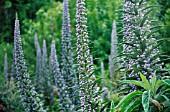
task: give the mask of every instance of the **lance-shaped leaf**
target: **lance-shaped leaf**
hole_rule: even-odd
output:
[[[150,95],[150,91],[144,91],[142,95],[142,104],[145,112],[148,112],[149,108]]]

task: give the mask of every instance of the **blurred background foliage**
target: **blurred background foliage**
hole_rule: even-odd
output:
[[[40,46],[42,47],[42,42],[44,38],[47,42],[48,52],[50,49],[50,44],[53,39],[56,41],[58,57],[60,58],[61,47],[62,23],[62,0],[1,0],[0,3],[0,63],[0,73],[3,73],[3,66],[4,60],[3,60],[5,52],[7,52],[9,65],[11,67],[12,60],[13,40],[13,35],[15,15],[16,11],[18,13],[21,26],[21,32],[23,44],[23,48],[25,56],[29,69],[30,74],[34,76],[35,72],[36,56],[34,44],[34,35],[38,33]],[[110,45],[112,25],[113,20],[120,21],[120,14],[116,14],[116,10],[120,9],[122,0],[86,0],[87,6],[88,29],[91,42],[90,46],[91,46],[93,57],[97,59],[93,61],[99,68],[100,64],[100,61],[104,61],[106,70],[108,70],[108,57],[110,53]],[[156,16],[164,27],[160,31],[160,38],[170,38],[170,0],[150,0],[151,5],[158,5]],[[76,42],[75,29],[75,4],[76,0],[69,0],[70,13],[71,23],[71,29],[74,42],[74,47]],[[170,52],[169,45],[170,47],[170,42],[166,41],[161,47],[162,52],[170,56]],[[117,30],[119,31],[122,27],[117,23]],[[2,81],[3,77],[1,74],[0,78],[0,82]],[[120,35],[119,40],[122,39]]]

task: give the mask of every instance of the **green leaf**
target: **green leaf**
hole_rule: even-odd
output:
[[[162,95],[164,98],[165,99],[168,101],[170,100],[166,95]]]
[[[146,87],[144,83],[140,81],[132,80],[123,80],[119,82],[122,83],[133,84],[141,87],[145,89],[146,89]]]
[[[142,95],[143,92],[139,91],[135,91],[131,93],[130,93],[124,97],[123,98],[118,104],[115,108],[116,109],[117,109],[123,105],[126,106],[127,105],[124,105],[126,103],[130,101],[134,100],[134,98],[136,98]]]
[[[126,110],[129,106],[131,104],[135,101],[141,99],[142,100],[141,96],[142,98],[142,95],[136,95],[138,96],[135,95],[129,98],[127,98],[127,99],[124,103],[120,111],[121,112],[125,112]]]
[[[140,76],[146,87],[146,90],[149,90],[150,88],[150,84],[148,80],[146,78],[141,72],[140,75]]]
[[[103,79],[104,78],[100,78],[96,80],[94,81],[96,82],[92,83],[92,88],[94,88],[99,81]],[[91,85],[90,84],[90,86],[91,86]]]
[[[168,93],[170,90],[170,88],[168,88],[159,92],[161,92],[161,94]]]
[[[158,39],[157,42],[161,42],[164,41],[162,42],[166,41],[170,41],[170,38],[160,38],[162,39]]]
[[[151,29],[151,30],[159,28],[164,26],[162,25],[158,25],[156,26],[155,26],[149,29]]]
[[[145,13],[142,21],[141,20],[140,27],[142,27],[143,26],[145,21],[148,19],[147,15],[152,11],[154,10],[152,9],[151,9]]]
[[[159,7],[155,5],[151,5],[149,6],[148,6],[141,10],[143,11],[147,9],[149,9],[155,7]]]
[[[149,37],[160,30],[159,29],[155,31],[151,31],[147,36],[147,38],[151,38]],[[152,50],[152,49],[151,48],[151,50]]]
[[[149,91],[144,91],[142,95],[142,104],[145,112],[148,112],[149,108],[149,103],[150,95],[150,91],[148,92]]]
[[[12,5],[11,1],[7,0],[6,0],[4,4],[4,8],[11,8],[12,6]]]
[[[163,82],[169,86],[170,86],[170,79],[167,79],[163,80]]]
[[[156,74],[154,72],[154,74],[151,80],[151,93],[153,93],[153,96],[155,94],[157,90],[156,91],[157,87],[155,87],[155,86],[157,82]]]
[[[136,59],[137,55],[138,54],[134,54],[125,53],[118,55],[118,57],[121,56],[119,57],[123,56],[132,57],[130,58]]]
[[[163,107],[168,107],[166,106],[170,105],[170,99],[165,95],[161,95],[163,96],[165,100],[162,104],[165,106]]]
[[[158,54],[154,56],[149,60],[152,61],[153,61],[157,58],[163,55],[160,53],[156,53]]]
[[[106,102],[105,105],[103,104],[104,105],[101,109],[100,112],[103,112],[108,106],[108,104],[109,106],[111,102],[109,101],[110,102]]]
[[[138,100],[136,100],[130,104],[127,108],[125,112],[130,112],[134,110],[132,109],[134,109],[142,102],[141,98]]]
[[[114,112],[114,102],[112,101],[111,103],[110,112]]]
[[[121,43],[124,44],[137,48],[133,43],[123,42]]]
[[[160,86],[164,84],[163,80],[157,80],[155,86],[154,86],[156,89],[157,90]]]

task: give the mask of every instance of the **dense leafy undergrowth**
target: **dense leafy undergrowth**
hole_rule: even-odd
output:
[[[122,26],[122,31],[117,34],[116,21],[113,21],[113,25],[111,37],[111,52],[109,58],[109,64],[108,73],[104,68],[104,63],[101,61],[101,77],[95,75],[96,71],[94,63],[95,57],[91,54],[89,45],[90,43],[87,24],[86,4],[84,0],[77,0],[76,5],[76,45],[74,48],[73,37],[71,31],[69,8],[68,2],[67,0],[63,0],[62,30],[61,53],[61,59],[58,58],[57,47],[54,39],[51,43],[51,47],[46,45],[48,45],[44,39],[42,47],[39,43],[38,34],[35,34],[34,43],[36,51],[36,73],[34,76],[30,76],[24,56],[24,52],[22,46],[22,42],[20,32],[20,25],[17,13],[16,16],[14,34],[14,41],[12,67],[8,67],[7,53],[4,56],[4,84],[0,88],[0,111],[11,112],[67,112],[138,112],[168,112],[170,109],[170,81],[169,70],[165,66],[164,62],[170,59],[169,56],[163,55],[159,49],[159,45],[165,41],[168,39],[162,39],[160,40],[157,38],[160,27],[156,20],[153,20],[151,15],[153,10],[155,10],[155,6],[150,6],[147,2],[147,0],[125,0],[122,7],[118,12],[122,14],[122,18],[119,22]],[[118,38],[121,34],[123,37],[120,43],[118,42]],[[50,55],[47,49],[47,46],[51,48]]]

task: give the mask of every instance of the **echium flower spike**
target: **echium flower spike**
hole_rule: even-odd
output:
[[[43,52],[44,58],[47,58],[47,49],[46,40],[43,40]]]
[[[34,87],[31,84],[30,76],[27,70],[26,62],[25,61],[23,52],[22,48],[22,44],[20,34],[19,20],[15,20],[15,24],[14,37],[14,52],[13,50],[14,57],[13,55],[14,61],[14,75],[17,75],[14,77],[17,84],[18,90],[19,88],[20,95],[22,99],[22,103],[26,112],[38,111],[42,111],[44,112],[43,107],[42,109],[42,104],[39,98],[39,96],[36,92]]]
[[[43,44],[42,55],[42,59],[43,63],[42,61],[42,66],[44,69],[46,65],[48,60],[47,59],[48,55],[47,57],[47,49],[46,42],[47,41],[43,40]]]
[[[72,103],[69,97],[68,91],[67,91],[66,87],[66,83],[62,75],[61,74],[61,73],[57,57],[56,52],[55,41],[53,41],[51,47],[51,54],[50,59],[52,68],[54,75],[55,85],[57,86],[59,99],[59,105],[61,109],[62,112],[68,112],[72,111],[73,107],[70,106]]]
[[[114,19],[112,27],[111,42],[111,53],[109,57],[109,65],[110,77],[113,81],[115,79],[117,74],[116,73],[115,71],[117,70],[119,65],[118,64],[118,58],[116,57],[118,54],[118,50],[117,52],[118,46],[117,48],[118,44],[118,40],[116,28],[116,22]]]
[[[61,68],[61,72],[65,80],[67,88],[68,88],[68,90],[70,98],[75,105],[78,101],[78,99],[73,97],[77,94],[73,93],[79,89],[75,87],[79,84],[78,83],[76,73],[74,66],[73,50],[72,43],[72,38],[70,28],[70,20],[68,0],[63,0],[63,15],[62,20],[63,18],[62,23],[62,59]]]
[[[106,86],[105,79],[106,81],[105,75],[104,64],[102,60],[101,65],[101,71],[102,83],[102,87],[105,87]]]
[[[41,61],[42,55],[40,46],[38,40],[38,36],[36,33],[34,37],[34,42],[36,50],[36,58],[37,56],[36,65],[37,65],[36,68],[36,75],[42,74],[40,73],[41,65]]]
[[[5,53],[4,60],[4,83],[6,84],[9,80],[8,66],[7,53]]]
[[[35,82],[38,87],[39,84],[39,80],[40,82],[39,78],[41,74],[42,70],[42,55],[40,46],[38,40],[38,36],[36,33],[34,37],[34,42],[36,50],[36,75]],[[37,85],[37,83],[38,83],[38,84]]]
[[[44,95],[44,99],[49,98],[49,97],[51,94],[51,92],[48,92],[52,90],[52,84],[53,80],[52,82],[52,77],[51,77],[52,75],[51,71],[52,72],[50,68],[47,50],[47,47],[46,40],[43,40],[42,56],[42,57],[42,61],[41,65],[42,63],[42,68],[41,72],[42,74],[41,73],[40,79],[41,83],[40,84],[42,85],[41,90]],[[52,99],[49,101],[52,102]]]
[[[43,40],[43,46],[42,51],[41,55],[42,53],[40,60],[41,58],[41,73],[39,77],[40,87],[41,94],[42,92],[43,94],[46,86],[46,82],[48,82],[48,80],[46,80],[48,76],[49,75],[50,75],[48,72],[48,60],[47,49],[46,42],[47,41]]]
[[[122,57],[123,62],[124,64],[123,65],[128,72],[125,78],[129,78],[128,79],[133,77],[133,79],[140,80],[139,76],[139,72],[142,72],[147,78],[148,79],[152,77],[154,73],[155,70],[159,70],[163,68],[162,67],[163,63],[159,64],[160,60],[159,56],[160,52],[157,46],[157,42],[155,37],[156,35],[152,32],[156,32],[151,27],[152,22],[149,15],[152,7],[146,9],[147,5],[147,1],[145,0],[125,0],[124,3],[124,8],[123,21],[124,19],[123,28],[123,51],[124,57]],[[136,89],[136,87],[132,85],[132,91]]]
[[[97,97],[93,97],[93,94],[97,86],[92,87],[93,84],[96,79],[95,80],[95,76],[93,73],[94,69],[91,58],[90,54],[90,50],[88,45],[89,41],[88,36],[87,25],[86,27],[87,22],[86,13],[85,0],[77,0],[76,7],[76,26],[77,46],[77,60],[79,76],[80,94],[81,107],[81,111],[86,112],[91,112],[91,111],[95,112],[97,109],[98,108],[93,109],[92,107],[92,103],[97,102]]]

